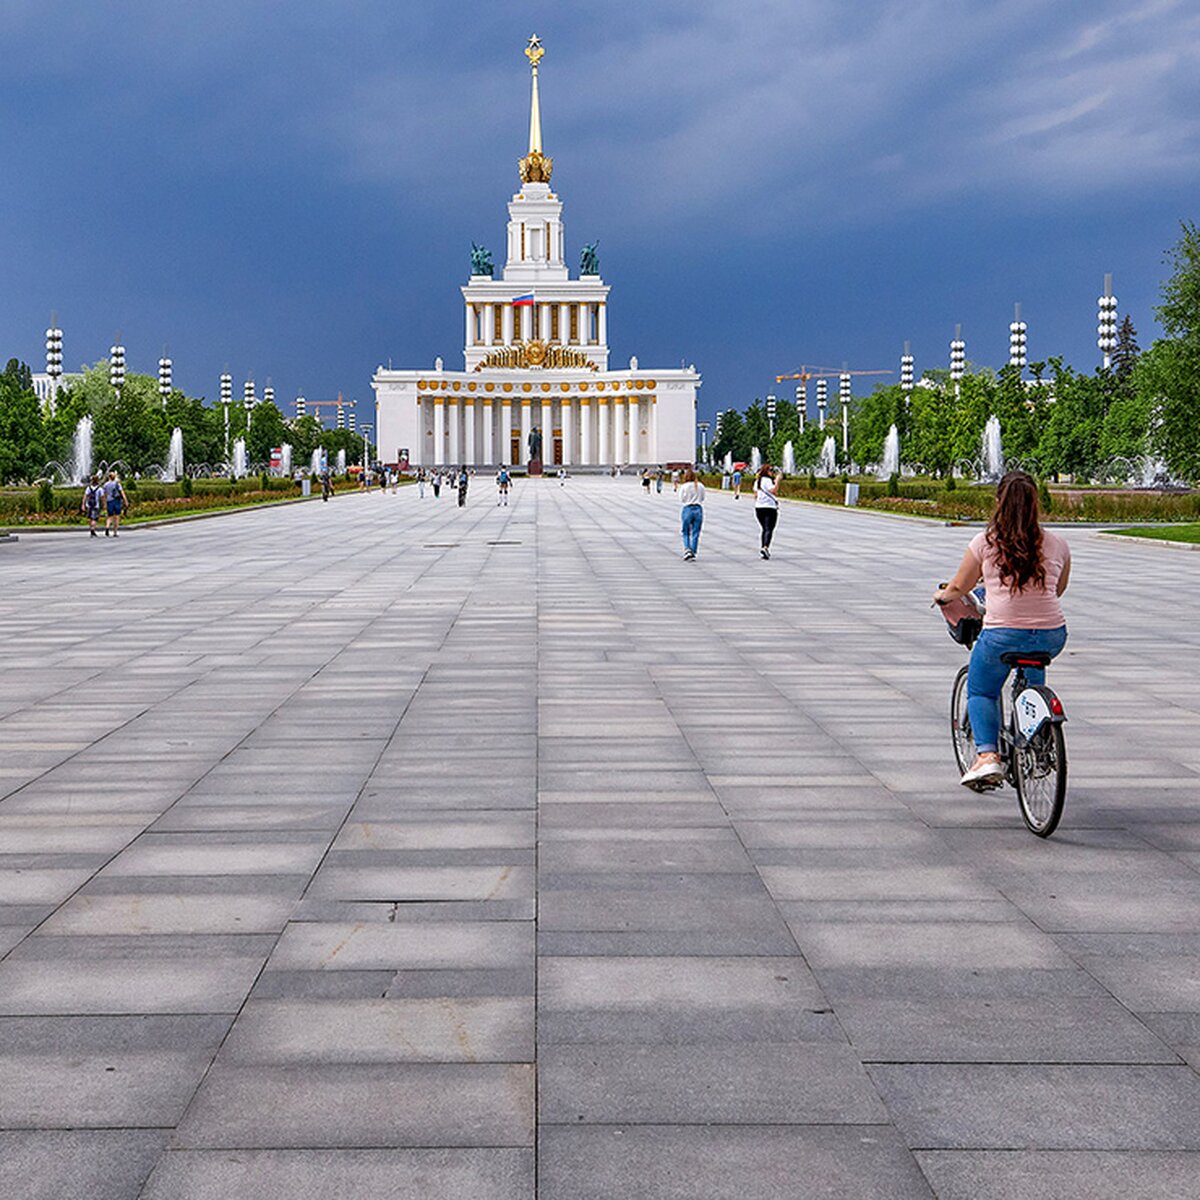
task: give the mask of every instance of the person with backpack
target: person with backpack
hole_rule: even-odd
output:
[[[89,483],[84,491],[81,503],[81,510],[87,518],[91,537],[97,537],[97,521],[99,517],[101,501],[103,494],[99,475],[92,475]]]
[[[760,526],[761,535],[760,544],[760,556],[765,560],[770,558],[770,547],[778,517],[779,507],[777,493],[778,475],[769,464],[763,463],[754,480],[755,514]]]
[[[458,507],[465,507],[470,476],[467,468],[464,464],[460,469],[457,482],[458,492]]]
[[[116,471],[108,472],[108,478],[102,489],[105,500],[106,513],[105,536],[109,536],[110,528],[113,537],[118,536],[121,514],[128,506],[128,500]]]
[[[508,506],[509,491],[510,485],[510,478],[508,470],[506,466],[502,465],[497,473],[496,479],[498,488],[498,495],[497,506]]]
[[[321,478],[322,498],[323,502],[328,502],[333,490],[332,479],[329,470],[325,469],[321,474]]]

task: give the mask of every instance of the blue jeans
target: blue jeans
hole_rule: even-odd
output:
[[[1051,629],[985,628],[975,642],[970,659],[968,679],[968,711],[971,728],[977,752],[995,752],[998,748],[1000,713],[999,697],[1011,669],[1000,658],[1002,653],[1041,651],[1057,657],[1067,641],[1066,625]],[[1025,668],[1026,679],[1032,684],[1043,684],[1045,672],[1038,668]]]
[[[684,549],[695,555],[698,551],[698,545],[703,519],[703,506],[699,504],[684,505],[681,510],[682,520],[682,534]]]

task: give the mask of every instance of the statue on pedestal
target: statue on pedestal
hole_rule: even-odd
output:
[[[584,246],[581,252],[580,265],[580,275],[599,275],[599,264],[597,251],[598,239]]]
[[[471,276],[494,277],[494,266],[491,252],[485,248],[477,245],[472,240],[471,259]]]
[[[529,456],[531,464],[535,462],[540,462],[542,453],[542,436],[538,426],[534,426],[531,430],[528,436],[528,444]]]

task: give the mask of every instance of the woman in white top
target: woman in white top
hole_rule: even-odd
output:
[[[770,559],[770,547],[778,516],[778,500],[777,496],[778,478],[777,474],[769,464],[763,463],[754,481],[755,497],[755,511],[761,530],[760,556],[764,559]]]
[[[696,558],[703,519],[703,505],[705,490],[702,484],[697,480],[694,469],[689,467],[684,470],[682,485],[679,490],[681,505],[682,534],[684,549],[683,557],[685,561],[692,561]]]

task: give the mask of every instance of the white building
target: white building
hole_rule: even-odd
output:
[[[553,160],[542,153],[537,67],[544,52],[536,36],[526,50],[533,74],[529,151],[520,161],[521,188],[508,203],[507,255],[501,279],[494,279],[486,252],[474,253],[471,280],[463,287],[465,338],[463,371],[445,371],[439,358],[430,370],[377,369],[372,384],[376,394],[376,436],[380,460],[391,463],[406,461],[412,466],[521,464],[600,468],[613,465],[693,462],[696,443],[696,393],[701,381],[695,368],[646,369],[632,358],[627,369],[610,370],[608,338],[608,287],[597,272],[570,278],[566,261],[561,199],[549,188]],[[582,267],[597,270],[594,246],[584,249]]]

